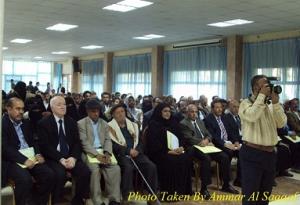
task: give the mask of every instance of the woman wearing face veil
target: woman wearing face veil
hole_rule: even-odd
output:
[[[177,194],[191,194],[192,190],[191,183],[191,171],[192,165],[191,156],[184,152],[183,145],[183,136],[179,128],[179,125],[175,119],[171,115],[171,110],[170,106],[164,103],[160,103],[155,109],[152,117],[150,121],[149,126],[146,132],[146,144],[149,158],[157,165],[158,173],[158,177],[160,185],[160,192],[168,192],[168,195],[171,195],[177,192]],[[166,196],[165,198],[161,200],[166,200]]]

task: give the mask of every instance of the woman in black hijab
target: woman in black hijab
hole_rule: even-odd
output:
[[[192,190],[191,182],[192,162],[192,158],[188,153],[184,152],[183,145],[183,136],[179,128],[178,122],[172,117],[171,112],[171,107],[164,103],[160,103],[155,109],[146,132],[146,143],[148,155],[151,160],[157,165],[159,182],[160,182],[160,192],[168,192],[168,195],[171,195],[177,192],[177,194],[191,194]]]

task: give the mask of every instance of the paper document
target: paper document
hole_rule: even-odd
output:
[[[36,165],[38,162],[37,160],[36,162],[35,155],[33,147],[29,147],[29,148],[19,150],[20,154],[21,153],[29,159],[35,162]],[[23,168],[28,168],[23,164],[22,164],[16,163]]]
[[[96,157],[92,157],[89,155],[87,155],[87,156],[89,163],[93,163],[100,164],[102,163],[99,161],[98,160]],[[117,161],[114,155],[115,154],[112,154],[111,159],[111,164],[117,164]],[[101,154],[103,154],[103,149],[97,149],[97,152]]]
[[[286,138],[294,143],[296,143],[300,142],[300,137],[298,136],[293,137],[289,136],[285,136],[285,138]]]
[[[203,147],[196,145],[193,146],[195,147],[202,152],[206,154],[211,153],[215,153],[220,152],[223,151],[218,148],[214,146],[207,146]]]

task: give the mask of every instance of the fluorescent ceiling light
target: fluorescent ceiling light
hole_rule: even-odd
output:
[[[211,23],[212,24],[207,24],[208,26],[221,27],[227,27],[239,25],[248,24],[253,23],[255,21],[251,21],[242,19],[235,19],[233,20],[225,21],[221,22]]]
[[[7,50],[9,48],[7,47],[3,47],[2,50]]]
[[[242,19],[233,19],[235,20],[230,20],[225,22],[231,24],[235,25],[239,25],[253,23],[253,21],[246,20]]]
[[[70,52],[64,51],[55,51],[51,53],[53,54],[60,55],[64,54],[68,54]]]
[[[141,36],[143,37],[133,37],[133,39],[144,40],[151,40],[152,38]]]
[[[126,12],[136,9],[136,8],[128,6],[115,4],[114,4],[107,6],[102,9],[109,10],[122,12]]]
[[[149,34],[147,35],[146,35],[138,37],[133,37],[133,39],[144,40],[149,40],[157,38],[162,38],[166,36],[154,34]]]
[[[147,34],[149,35],[144,35],[144,37],[151,38],[151,39],[156,38],[162,38],[166,36],[154,34]]]
[[[140,8],[153,4],[153,2],[146,1],[140,0],[126,0],[119,2],[115,4],[110,5],[103,8],[103,9],[108,10],[123,12],[126,12]]]
[[[18,43],[23,44],[31,42],[33,40],[27,39],[14,39],[10,41],[10,42],[14,43]]]
[[[117,5],[121,5],[128,6],[136,8],[140,8],[151,5],[152,4],[154,3],[152,2],[140,0],[125,0],[123,1],[122,1],[118,3],[117,4]]]
[[[66,31],[71,29],[79,27],[77,26],[79,25],[75,25],[65,24],[59,23],[57,24],[56,24],[52,26],[46,28],[47,30],[62,31]]]
[[[35,56],[34,59],[42,59],[42,57],[40,56]]]
[[[103,48],[103,46],[94,45],[91,45],[87,46],[80,47],[83,49],[91,49],[89,50],[96,49]]]

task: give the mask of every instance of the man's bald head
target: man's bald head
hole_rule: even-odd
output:
[[[198,110],[197,106],[193,104],[189,104],[187,107],[187,115],[188,119],[193,120],[193,121],[196,120],[196,119],[198,115]]]

